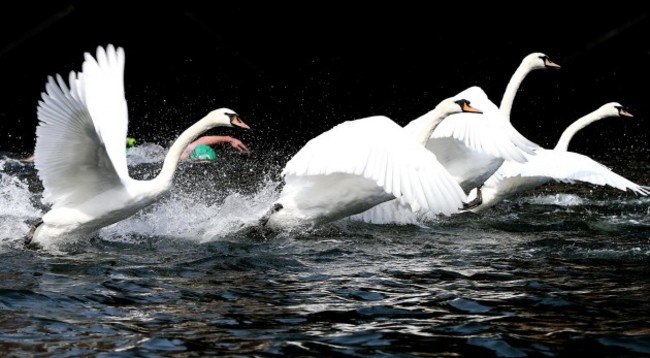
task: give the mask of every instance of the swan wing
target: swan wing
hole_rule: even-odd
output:
[[[501,113],[498,107],[490,100],[485,92],[479,86],[472,86],[457,94],[457,98],[466,98],[475,106],[483,111],[481,115],[465,113],[459,113],[448,116],[434,131],[431,136],[429,142],[444,138],[441,142],[435,145],[437,150],[441,150],[446,144],[459,146],[447,139],[451,138],[461,143],[461,147],[465,147],[464,151],[473,151],[510,161],[525,162],[525,153],[533,154],[533,149],[540,147],[522,136]],[[406,124],[405,129],[412,134],[419,132],[424,124],[424,115]]]
[[[124,92],[124,71],[125,57],[123,49],[108,45],[105,49],[98,46],[96,59],[86,52],[83,67],[83,77],[87,108],[92,118],[98,136],[103,144],[112,164],[120,178],[125,182],[130,180],[127,167],[125,139],[127,135],[128,117],[127,105]]]
[[[572,152],[549,150],[539,150],[535,156],[530,156],[528,162],[522,165],[514,166],[508,166],[509,170],[504,170],[501,169],[497,172],[503,177],[512,177],[516,176],[527,177],[546,177],[556,181],[568,183],[573,183],[577,181],[590,183],[595,185],[608,186],[624,191],[630,190],[641,195],[648,195],[650,192],[647,188],[639,185],[610,170],[610,169],[598,162],[584,155]]]
[[[482,115],[463,113],[459,113],[450,116],[440,123],[431,136],[427,145],[432,141],[439,139],[452,138],[460,142],[469,150],[494,156],[506,160],[518,162],[526,162],[525,152],[531,151],[524,138],[508,123],[497,117],[486,113]]]
[[[359,175],[371,180],[390,194],[405,201],[413,208],[429,210],[436,213],[450,214],[457,212],[465,197],[463,191],[434,155],[403,132],[403,128],[384,116],[376,116],[342,123],[311,140],[288,162],[283,171],[283,175],[328,175],[334,173],[342,173]]]
[[[69,79],[70,87],[68,87],[60,76],[49,77],[46,88],[37,107],[37,115],[39,122],[36,131],[35,166],[44,187],[43,200],[57,207],[82,202],[102,191],[120,185],[120,180],[111,163],[101,139],[97,132],[85,102],[83,80],[73,72]]]
[[[517,130],[509,121],[503,124],[507,135],[514,144],[528,155],[533,155],[537,152],[535,151],[543,148],[542,147],[530,140],[526,138],[520,133]]]
[[[408,205],[403,205],[397,198],[377,205],[361,213],[349,217],[349,219],[353,221],[360,221],[375,224],[418,224],[418,212],[415,212],[408,207]]]
[[[126,132],[117,139],[112,138],[118,134],[105,136],[107,132],[123,132],[118,129],[104,128],[93,120],[88,104],[88,84],[95,88],[102,86],[102,79],[90,74],[72,72],[69,77],[69,87],[60,76],[50,77],[37,107],[37,115],[39,122],[36,131],[35,166],[44,185],[43,200],[57,207],[83,202],[102,192],[122,186],[121,174],[116,170],[115,163],[109,154],[107,145],[120,146],[123,151],[124,168],[121,172],[126,173],[125,138]],[[94,103],[102,100],[95,95]]]

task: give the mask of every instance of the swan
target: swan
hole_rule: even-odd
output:
[[[234,126],[250,129],[233,110],[222,108],[214,110],[183,132],[169,149],[159,175],[151,180],[135,180],[128,175],[125,140],[127,134],[128,114],[123,81],[125,56],[122,48],[109,45],[105,48],[98,47],[95,58],[86,52],[81,73],[70,72],[68,87],[60,75],[49,77],[37,107],[38,126],[36,130],[35,167],[44,187],[43,196],[44,202],[51,204],[51,208],[32,229],[25,240],[29,247],[47,248],[59,242],[75,240],[128,217],[155,201],[170,189],[175,170],[182,152],[199,134],[215,126]]]
[[[533,154],[538,145],[522,136],[510,123],[510,112],[517,92],[524,79],[530,72],[540,69],[555,69],[560,67],[546,55],[540,52],[536,52],[525,56],[516,70],[511,77],[502,97],[500,107],[496,107],[482,90],[476,95],[481,100],[472,102],[484,111],[482,118],[472,117],[462,114],[453,115],[438,126],[427,143],[427,148],[437,155],[440,161],[457,180],[466,193],[484,183],[498,168],[505,161],[526,162],[526,154]],[[478,92],[481,88],[471,87],[465,91]],[[412,122],[408,125],[417,125]]]
[[[631,113],[618,102],[611,102],[603,105],[596,110],[580,118],[567,127],[561,135],[557,145],[552,149],[537,149],[535,155],[529,157],[526,163],[505,162],[499,169],[484,185],[482,189],[483,203],[470,211],[479,212],[496,204],[507,198],[542,185],[552,180],[568,183],[579,181],[603,186],[608,185],[623,191],[629,190],[644,196],[650,194],[648,188],[638,185],[619,175],[587,156],[568,151],[569,142],[578,131],[590,124],[601,119],[612,117],[632,117]]]
[[[550,59],[549,56],[541,52],[533,52],[524,57],[520,64],[511,77],[504,92],[499,108],[502,115],[509,121],[510,121],[511,110],[517,93],[523,81],[531,71],[542,69],[559,69],[562,67]]]
[[[499,108],[494,104],[480,87],[473,86],[458,95],[471,98],[472,103],[483,111],[482,116],[468,116],[462,113],[450,116],[435,129],[426,145],[456,180],[464,191],[468,193],[477,187],[480,194],[480,187],[505,161],[524,162],[539,146],[521,135],[510,123],[510,112],[517,92],[522,82],[530,72],[540,69],[560,69],[559,65],[542,52],[534,52],[525,56],[511,77],[506,87]],[[413,223],[418,221],[413,212],[396,201],[390,201],[376,206],[359,215],[355,215],[350,219],[373,223]],[[420,131],[421,123],[419,118],[410,122],[404,129],[416,132]],[[475,200],[465,205],[465,210],[480,204],[481,196],[477,195]]]
[[[434,128],[450,114],[464,112],[481,113],[467,100],[457,96],[443,100],[432,110],[423,116],[424,131],[414,136],[390,119],[383,116],[375,116],[344,122],[312,139],[289,160],[282,172],[285,184],[279,198],[260,221],[263,226],[273,229],[310,228],[362,212],[373,206],[396,197],[415,208],[423,208],[437,213],[450,214],[462,206],[465,195],[456,182],[436,159],[435,155],[423,147]]]

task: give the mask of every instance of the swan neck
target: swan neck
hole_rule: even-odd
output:
[[[418,133],[416,138],[417,142],[422,144],[424,146],[426,145],[434,130],[442,121],[447,115],[439,106],[425,114],[419,118],[422,124],[421,130]]]
[[[191,143],[202,133],[213,127],[207,117],[203,118],[182,132],[170,148],[165,157],[162,168],[159,174],[155,179],[159,184],[167,187],[171,185],[173,178],[181,156],[186,147]]]
[[[597,113],[593,112],[580,118],[567,127],[561,135],[560,139],[555,147],[555,150],[562,151],[568,151],[568,147],[571,140],[576,133],[588,125],[598,120],[602,119],[606,117]]]
[[[517,69],[512,76],[506,88],[500,104],[499,109],[503,116],[510,122],[510,116],[515,97],[518,91],[521,84],[530,71],[529,67],[522,63]]]

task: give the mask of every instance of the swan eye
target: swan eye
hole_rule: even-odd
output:
[[[454,102],[459,105],[461,108],[465,108],[465,106],[469,106],[470,104],[471,103],[467,100],[465,99],[461,99]]]
[[[471,102],[465,99],[461,99],[454,102],[459,105],[461,109],[462,112],[477,113],[479,114],[484,113],[481,110],[471,106]]]
[[[237,123],[235,122],[239,121],[239,116],[235,113],[231,113],[229,112],[224,114],[229,117],[231,123]]]
[[[558,65],[558,64],[554,62],[546,55],[540,55],[539,57],[543,62],[544,66],[547,68],[558,69],[562,67]]]

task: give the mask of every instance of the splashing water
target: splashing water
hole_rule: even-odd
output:
[[[203,355],[372,356],[506,356],[636,356],[650,352],[650,342],[647,337],[650,245],[649,198],[575,187],[571,194],[546,195],[550,192],[565,193],[552,187],[543,195],[533,193],[503,203],[482,214],[469,213],[431,220],[419,217],[415,222],[398,225],[375,225],[347,219],[312,230],[283,233],[261,239],[251,228],[279,196],[279,157],[267,152],[243,156],[222,155],[210,163],[180,162],[171,193],[126,220],[100,230],[99,234],[59,251],[30,251],[17,244],[28,228],[25,221],[41,216],[46,207],[41,206],[39,183],[33,166],[6,160],[0,168],[0,232],[5,240],[0,245],[0,308],[5,319],[0,324],[0,349],[8,355],[29,356],[40,350],[56,356],[95,356],[102,353],[135,356]],[[128,169],[137,178],[155,178],[165,151],[162,147],[150,147]]]
[[[571,194],[567,194],[559,193],[551,195],[536,196],[531,198],[527,198],[526,201],[532,204],[545,205],[572,206],[582,205],[586,202],[582,198],[577,195]]]
[[[157,144],[151,143],[143,143],[143,144],[133,147],[127,149],[127,161],[128,165],[136,165],[141,164],[156,163],[161,162],[164,158],[168,150]]]
[[[30,229],[28,222],[42,216],[42,212],[32,204],[32,193],[30,192],[28,184],[13,176],[0,172],[0,238],[1,242],[14,241],[23,237]],[[0,161],[0,167],[4,167],[4,162]]]
[[[234,192],[227,194],[220,203],[211,203],[205,197],[192,192],[176,191],[170,197],[155,204],[132,217],[100,230],[100,237],[105,240],[135,243],[133,237],[157,236],[183,238],[190,241],[201,243],[217,240],[245,228],[255,226],[259,220],[277,198],[279,193],[276,189],[279,183],[271,180],[267,179],[257,192],[246,195]]]

